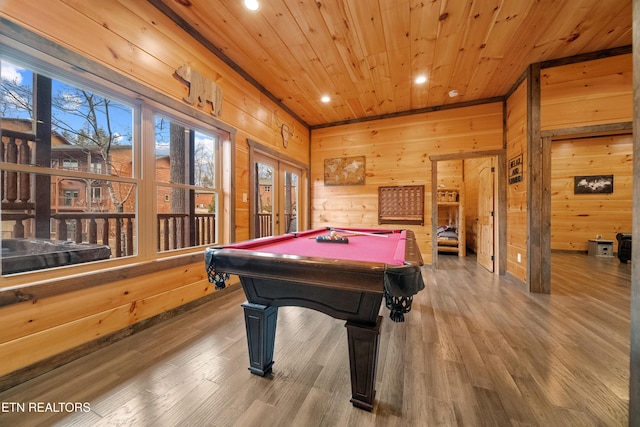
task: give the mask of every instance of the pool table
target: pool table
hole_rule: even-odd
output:
[[[351,401],[354,406],[371,411],[373,407],[381,320],[379,313],[382,299],[390,310],[391,319],[400,323],[410,309],[413,296],[424,287],[421,269],[423,262],[414,234],[409,230],[370,229],[354,228],[345,229],[323,228],[207,248],[204,254],[210,280],[217,282],[217,287],[230,273],[239,276],[247,301],[243,304],[250,362],[249,371],[262,377],[272,370],[278,306],[298,306],[314,309],[337,319],[346,320],[351,376],[352,394]]]

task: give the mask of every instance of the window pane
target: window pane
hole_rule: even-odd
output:
[[[155,119],[155,138],[157,197],[158,227],[158,251],[165,251],[216,243],[216,226],[217,192],[215,191],[216,179],[216,166],[219,135],[199,131],[165,117],[157,115]]]
[[[0,64],[2,79],[0,110],[2,130],[1,160],[10,165],[0,171],[2,210],[0,214],[2,245],[2,274],[44,269],[67,265],[136,254],[136,208],[137,187],[135,183],[105,179],[105,175],[132,177],[133,154],[132,147],[133,108],[122,103],[82,88],[37,74],[32,70],[3,60]],[[35,164],[56,169],[52,175],[21,172],[11,165]],[[45,120],[51,116],[51,131],[39,129],[41,140],[36,140],[34,120]],[[44,94],[39,105],[34,102],[34,93]]]
[[[158,222],[158,251],[165,251],[215,243],[216,239],[216,222],[217,194],[213,192],[190,190],[182,188],[167,186],[158,186],[157,202]]]
[[[257,182],[256,189],[257,193],[255,198],[256,208],[255,231],[256,237],[261,237],[272,236],[274,233],[273,198],[272,189],[274,182],[275,169],[272,165],[258,162],[256,165],[257,169]]]
[[[42,215],[37,216],[32,208],[31,197],[25,202],[5,203],[0,214],[2,238],[2,275],[28,271],[32,271],[111,258],[135,255],[137,251],[135,210],[137,189],[135,184],[104,180],[85,179],[64,175],[47,176],[27,173],[30,182],[46,183],[47,191],[38,190],[38,196],[50,198],[51,212],[46,217]],[[104,197],[108,194],[115,194],[118,198]],[[8,171],[0,171],[6,179]]]
[[[197,131],[195,131],[194,152],[194,184],[199,187],[216,188],[216,157],[217,137]]]
[[[15,64],[2,60],[0,64],[1,79],[0,96],[0,119],[3,145],[0,150],[0,161],[17,164],[34,164],[35,132],[33,122],[33,87],[34,75],[32,71]],[[28,188],[20,188],[20,182],[10,180],[6,189],[7,195],[3,186],[2,190],[3,196],[12,201],[22,199],[18,192],[29,192]]]
[[[216,169],[215,165],[218,143],[218,135],[206,133],[188,128],[179,123],[173,122],[169,119],[161,116],[155,116],[156,142],[155,148],[156,156],[156,179],[160,182],[176,184],[186,184],[209,188],[216,188]]]
[[[0,91],[0,115],[3,121],[2,125],[4,129],[10,129],[16,131],[31,132],[32,128],[31,122],[33,115],[33,73],[29,70],[2,59],[0,63],[1,86]],[[15,120],[7,120],[6,124],[5,119],[17,119]]]
[[[298,175],[292,172],[286,171],[284,173],[284,204],[285,226],[284,232],[289,233],[298,231],[297,207],[298,201]]]
[[[189,150],[191,135],[191,131],[181,124],[175,123],[166,118],[160,116],[156,116],[155,125],[155,133],[156,137],[155,141],[156,163],[156,180],[160,182],[178,184],[189,184]]]
[[[52,150],[51,167],[69,169],[92,173],[128,177],[132,177],[132,137],[133,109],[127,105],[85,89],[52,79]]]

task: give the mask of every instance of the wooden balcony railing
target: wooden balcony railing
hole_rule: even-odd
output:
[[[31,196],[31,181],[32,175],[29,173],[4,170],[0,170],[0,196],[1,206],[3,211],[12,210],[29,210],[34,208],[34,204]],[[0,161],[3,162],[24,165],[31,163],[32,149],[30,145],[36,138],[33,134],[2,129],[2,143],[0,143]]]
[[[272,217],[271,213],[260,213],[256,215],[256,238],[262,237],[273,236],[273,230],[272,223],[273,225]]]
[[[273,235],[273,228],[272,213],[260,213],[256,215],[256,237],[264,237]],[[284,233],[289,233],[297,231],[296,214],[285,214],[284,216],[285,224]]]
[[[129,256],[134,254],[134,229],[135,213],[76,213],[55,213],[50,216],[56,220],[55,240],[71,240],[77,243],[100,243],[111,247],[113,257]],[[68,233],[70,228],[73,233]]]
[[[84,243],[109,245],[113,258],[135,255],[135,249],[136,221],[134,213],[86,212],[60,212],[51,214],[51,218],[55,221],[55,225],[52,229],[51,238],[55,240],[70,241],[77,243]],[[185,214],[158,214],[158,250],[163,251],[216,243],[215,229],[215,214],[197,214],[193,216],[194,228],[194,241],[189,245],[187,224],[189,216]],[[3,237],[19,238],[30,237],[25,235],[24,221],[33,219],[33,215],[25,214],[8,214],[2,213],[2,222],[14,222],[12,235]]]
[[[157,227],[158,243],[158,251],[163,251],[207,244],[212,244],[216,242],[215,229],[215,214],[204,214],[198,213],[193,216],[194,226],[194,242],[190,245],[186,244],[189,228],[188,223],[189,215],[185,214],[168,214],[162,213],[158,215]]]

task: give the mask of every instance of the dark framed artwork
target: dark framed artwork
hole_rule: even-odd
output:
[[[355,156],[351,157],[333,158],[324,160],[324,184],[327,186],[352,185],[364,185],[365,181],[366,163],[365,156]]]
[[[587,176],[574,176],[574,194],[606,194],[613,193],[614,175],[591,175]]]

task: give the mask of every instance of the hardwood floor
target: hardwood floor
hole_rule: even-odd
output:
[[[474,257],[441,256],[439,271],[424,270],[427,288],[417,296],[405,323],[393,324],[384,308],[375,409],[371,413],[354,408],[349,402],[350,388],[345,323],[308,309],[288,307],[279,310],[273,375],[262,378],[249,373],[242,308],[243,292],[234,292],[0,394],[0,426],[76,425],[81,426],[402,426],[406,425],[529,426],[627,426],[631,264],[620,264],[616,258],[596,258],[581,254],[552,254],[552,295],[529,294],[524,286],[511,278],[494,276],[476,265]],[[88,412],[28,412],[38,402],[44,405],[37,410],[60,410],[60,402],[88,402]],[[24,413],[15,404],[24,404]]]

